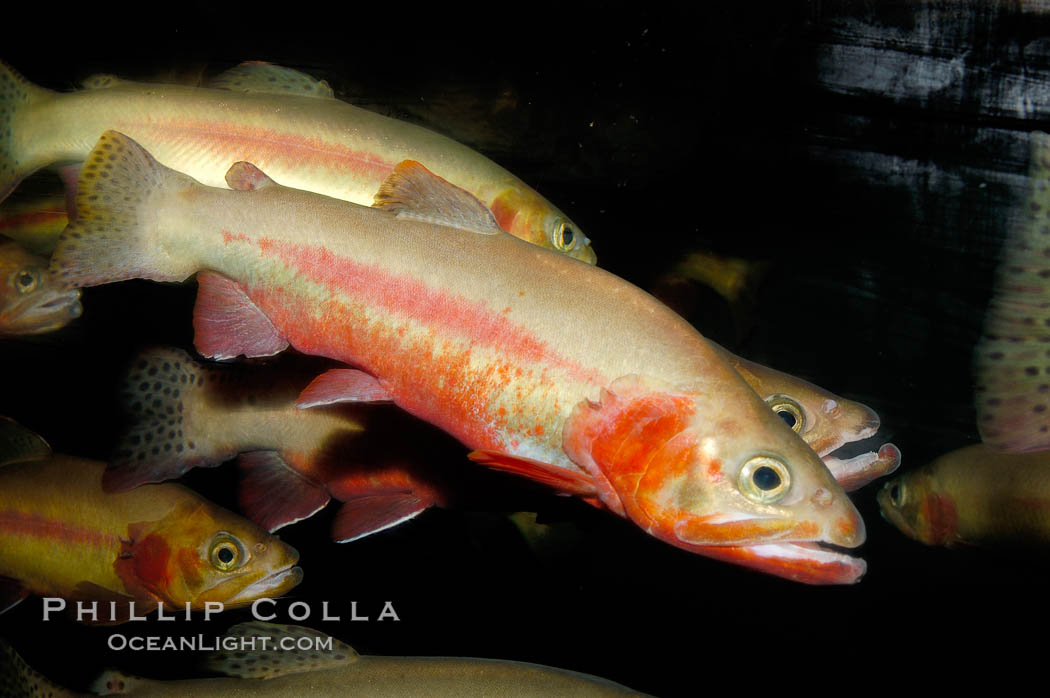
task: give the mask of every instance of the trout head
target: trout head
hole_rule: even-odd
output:
[[[865,536],[863,520],[818,457],[750,391],[742,398],[680,391],[633,375],[615,381],[597,403],[583,402],[567,421],[563,437],[565,452],[594,478],[602,503],[664,541],[698,553],[731,560],[773,574],[815,583],[847,583],[856,581],[864,571],[863,561],[820,547],[824,544],[852,548],[861,544]]]
[[[43,333],[58,329],[81,315],[80,290],[64,290],[54,283],[48,272],[48,261],[25,250],[15,242],[0,243],[0,335],[26,335]]]
[[[136,597],[157,599],[174,608],[203,609],[206,602],[221,602],[228,608],[244,606],[259,598],[283,595],[301,581],[303,571],[294,565],[298,559],[297,551],[250,522],[226,510],[202,503],[178,505],[164,520],[131,524],[120,556],[114,566],[129,593]]]
[[[882,517],[908,537],[928,545],[948,545],[958,541],[956,506],[950,494],[941,491],[929,469],[919,469],[898,477],[884,484],[877,496]]]
[[[537,193],[526,186],[512,184],[493,196],[490,208],[498,224],[504,231],[533,244],[557,251],[589,264],[596,264],[596,256],[589,240],[571,220]]]

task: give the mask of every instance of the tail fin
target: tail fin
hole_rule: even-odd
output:
[[[0,201],[4,200],[23,179],[47,163],[35,162],[19,147],[19,133],[16,122],[26,109],[35,103],[51,97],[54,92],[34,85],[4,63],[0,61]]]
[[[114,131],[106,131],[88,156],[78,178],[75,217],[59,239],[51,264],[52,273],[65,284],[74,287],[97,285],[134,278],[142,278],[160,281],[181,281],[196,271],[192,260],[179,260],[158,237],[162,232],[157,226],[154,205],[167,193],[199,185],[191,178],[160,165],[146,150],[126,136]]]
[[[156,348],[142,353],[127,374],[120,396],[134,422],[122,439],[102,481],[106,491],[123,491],[144,484],[174,479],[195,467],[217,466],[235,455],[235,451],[221,452],[202,435],[194,433],[194,407],[200,404],[208,382],[208,370],[196,362],[186,353],[176,349]]]

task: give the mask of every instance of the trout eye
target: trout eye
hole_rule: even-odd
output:
[[[573,248],[576,240],[576,234],[571,226],[559,220],[554,227],[552,242],[557,249],[561,251],[567,251]]]
[[[806,424],[805,414],[800,404],[789,396],[781,394],[775,394],[766,398],[766,402],[770,407],[791,429],[797,433],[801,433],[805,430]]]
[[[220,532],[211,542],[209,548],[209,560],[213,567],[221,571],[229,571],[241,567],[246,561],[247,555],[245,549],[237,538],[225,532]]]
[[[13,285],[17,292],[21,294],[28,294],[35,290],[41,282],[42,278],[40,271],[34,267],[27,267],[18,271],[13,275],[12,280]]]
[[[888,485],[888,493],[891,504],[898,509],[902,508],[904,503],[904,489],[902,484],[898,482],[893,482]]]
[[[790,471],[784,463],[772,456],[756,456],[747,461],[741,469],[739,476],[739,487],[741,492],[750,499],[760,504],[769,504],[777,502],[787,494],[791,484]]]

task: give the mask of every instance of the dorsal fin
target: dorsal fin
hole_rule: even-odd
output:
[[[483,234],[499,234],[503,232],[487,206],[469,192],[434,174],[421,164],[412,160],[406,160],[399,163],[381,186],[374,198],[373,207],[395,213],[398,218],[409,219],[449,226]]]
[[[50,446],[43,438],[7,417],[0,417],[0,466],[14,463],[38,460],[49,457],[52,453]]]
[[[257,641],[253,643],[242,642],[241,647],[254,647],[254,649],[234,652],[217,651],[209,656],[205,662],[206,668],[225,675],[246,678],[272,678],[283,675],[333,668],[354,663],[359,657],[358,653],[348,645],[318,630],[301,626],[251,621],[235,625],[228,630],[224,637],[246,639],[253,638]]]
[[[103,89],[113,87],[125,82],[123,79],[115,75],[106,73],[98,73],[87,77],[81,83],[81,87],[86,90]]]
[[[250,61],[238,65],[220,74],[208,82],[207,86],[211,88],[253,93],[257,92],[308,96],[327,99],[334,99],[334,92],[326,81],[316,79],[299,71],[261,61]]]

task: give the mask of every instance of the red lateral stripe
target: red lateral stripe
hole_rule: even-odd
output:
[[[18,510],[0,510],[0,532],[21,537],[30,537],[66,543],[102,546],[115,543],[119,537],[114,535],[75,526],[66,522]]]
[[[310,137],[283,131],[246,126],[229,121],[179,120],[151,124],[150,129],[166,134],[162,136],[169,144],[192,139],[202,151],[231,156],[230,165],[235,161],[249,161],[265,170],[264,163],[271,167],[277,162],[300,169],[312,166],[342,172],[351,171],[378,183],[384,180],[396,165],[366,150],[357,150],[316,137]]]
[[[576,380],[601,385],[606,381],[597,371],[586,369],[578,363],[561,355],[530,331],[510,321],[504,314],[493,311],[483,302],[471,300],[458,293],[434,288],[404,275],[393,274],[378,265],[358,263],[348,258],[336,255],[321,247],[291,243],[263,238],[255,241],[263,256],[275,256],[290,268],[297,270],[312,281],[322,285],[334,295],[398,316],[410,318],[424,326],[446,334],[454,341],[458,339],[470,346],[496,347],[509,359],[543,365],[567,371]]]

